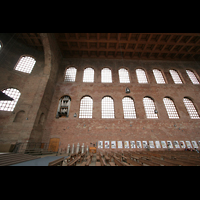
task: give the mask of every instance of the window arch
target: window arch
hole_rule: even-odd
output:
[[[101,71],[101,82],[104,83],[112,83],[112,74],[110,69],[108,68],[103,68]]]
[[[142,69],[136,69],[136,73],[138,81],[138,83],[148,83],[148,82],[145,71]]]
[[[71,82],[75,82],[77,70],[75,67],[70,67],[66,70],[65,77],[64,81]]]
[[[175,70],[169,70],[170,73],[175,84],[182,84],[181,78],[180,77],[177,71]]]
[[[0,110],[5,111],[13,111],[16,105],[21,94],[20,91],[14,88],[9,88],[2,91],[2,92],[6,94],[8,96],[14,99],[15,100],[9,101],[11,100],[6,100],[0,101]]]
[[[102,118],[115,118],[114,113],[114,102],[112,98],[108,96],[104,97],[103,96],[101,103]]]
[[[144,107],[145,109],[146,117],[149,118],[158,118],[157,112],[154,101],[152,98],[148,97],[144,97],[143,100]]]
[[[199,119],[200,118],[198,113],[192,101],[193,100],[188,99],[190,98],[185,97],[184,96],[183,101],[188,113],[189,114],[191,119]]]
[[[33,57],[29,56],[21,56],[16,65],[14,69],[18,71],[20,71],[26,73],[31,73],[32,70],[36,62],[36,61]]]
[[[165,84],[165,81],[161,71],[157,69],[153,69],[153,73],[156,80],[157,84]]]
[[[84,71],[83,78],[83,82],[94,82],[94,69],[90,68],[86,68]]]
[[[122,68],[118,70],[120,83],[130,83],[129,75],[128,70],[124,69],[126,68]]]
[[[200,84],[196,76],[193,71],[189,70],[186,70],[186,72],[190,79],[193,84]]]
[[[122,100],[123,108],[124,118],[136,118],[136,113],[133,99],[129,97],[124,97]]]
[[[80,107],[79,118],[92,118],[93,105],[93,101],[91,97],[87,96],[86,96],[82,98],[80,103]]]
[[[167,111],[168,117],[171,119],[178,119],[179,117],[179,116],[176,109],[175,105],[172,99],[168,97],[164,97],[166,98],[163,98],[163,100],[165,107]]]

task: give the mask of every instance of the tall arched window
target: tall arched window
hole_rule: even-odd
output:
[[[118,70],[119,74],[119,77],[120,83],[130,83],[129,75],[128,70],[127,70],[123,68],[122,68]]]
[[[94,82],[94,69],[90,68],[86,68],[84,71],[83,78],[83,82]]]
[[[157,84],[165,84],[165,81],[163,76],[160,70],[156,69],[153,69],[153,73],[156,80]]]
[[[13,111],[16,105],[21,94],[20,91],[14,88],[8,88],[8,89],[1,91],[4,93],[8,96],[14,99],[15,100],[6,100],[0,101],[0,110],[7,111]]]
[[[66,71],[65,76],[65,80],[63,81],[71,82],[75,82],[77,70],[75,67],[69,67]]]
[[[179,118],[179,115],[178,114],[174,103],[173,100],[167,97],[163,98],[163,100],[165,107],[167,111],[167,113],[170,119],[175,119]]]
[[[33,57],[27,56],[21,56],[14,69],[18,71],[20,71],[26,73],[31,73],[32,70],[36,62],[36,61]]]
[[[143,99],[144,109],[145,107],[146,117],[149,118],[158,118],[157,112],[154,101],[152,98],[148,97],[144,97]]]
[[[198,113],[193,103],[189,98],[185,97],[184,96],[183,101],[188,113],[189,113],[191,119],[199,119],[200,118]]]
[[[101,71],[101,82],[104,83],[112,83],[112,74],[110,69],[108,68],[103,68]]]
[[[186,72],[188,75],[190,79],[193,84],[200,84],[195,74],[193,74],[195,73],[190,70],[186,70]]]
[[[123,107],[124,117],[125,118],[136,118],[136,113],[133,99],[129,97],[124,97],[122,100]]]
[[[80,103],[80,107],[79,118],[92,118],[93,105],[93,101],[91,97],[87,96],[86,96],[82,98]]]
[[[101,103],[102,109],[101,107],[102,114],[102,118],[115,118],[114,113],[114,102],[112,98],[107,96],[103,98]]]
[[[169,70],[170,73],[175,84],[182,84],[182,82],[178,73],[176,70]]]
[[[144,70],[142,69],[136,69],[136,73],[138,81],[138,83],[148,83],[146,75]]]

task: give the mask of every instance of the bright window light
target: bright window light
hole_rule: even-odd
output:
[[[140,69],[136,69],[136,73],[138,81],[138,83],[148,83],[146,75],[144,70]]]
[[[128,70],[127,70],[123,68],[122,67],[119,71],[119,77],[120,83],[130,83],[129,75]]]
[[[67,69],[66,72],[65,77],[65,81],[70,82],[75,82],[77,69],[73,67],[71,67]]]
[[[129,118],[127,119],[132,118],[136,118],[136,115],[134,103],[133,99],[132,99],[129,97],[124,97],[122,100],[124,114],[124,118]]]
[[[153,69],[153,73],[156,80],[157,84],[165,84],[165,81],[163,76],[160,70],[156,69]]]
[[[93,102],[92,98],[88,96],[87,96],[85,97],[84,97],[81,99],[80,108],[79,118],[92,118]]]
[[[12,88],[8,88],[8,89],[1,91],[4,93],[8,96],[14,99],[15,100],[9,101],[11,100],[6,100],[0,101],[0,110],[5,111],[13,111],[16,105],[21,94],[19,91],[19,90]]]
[[[22,56],[17,64],[14,69],[18,71],[20,71],[26,73],[31,73],[32,70],[36,62],[37,61],[33,58],[28,56]]]
[[[198,113],[193,103],[190,99],[186,98],[183,98],[183,101],[186,108],[189,114],[191,119],[199,119],[200,118]]]
[[[186,72],[188,75],[190,79],[193,84],[200,84],[197,78],[194,73],[195,72],[193,72],[190,70],[186,70]]]
[[[152,99],[148,97],[144,97],[143,99],[144,109],[145,107],[146,117],[149,118],[158,118],[158,116],[156,112],[155,113],[156,109],[153,99]]]
[[[175,84],[182,84],[182,82],[179,75],[177,71],[173,70],[169,70],[170,73]]]
[[[163,98],[163,101],[167,111],[167,113],[170,119],[178,119],[179,118],[174,102],[169,98]]]
[[[104,83],[112,83],[112,77],[111,70],[109,68],[105,68],[101,70],[101,82]]]
[[[115,118],[114,113],[114,102],[112,98],[108,97],[104,97],[102,100],[102,118]]]

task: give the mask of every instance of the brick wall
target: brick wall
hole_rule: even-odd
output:
[[[196,119],[191,120],[183,103],[183,97],[187,96],[192,99],[198,111],[200,112],[200,85],[193,85],[186,73],[185,69],[191,69],[200,75],[199,63],[195,62],[163,61],[143,61],[121,60],[91,59],[63,59],[58,74],[57,82],[44,129],[43,142],[49,142],[50,138],[60,137],[60,148],[65,148],[69,144],[81,144],[90,145],[90,143],[95,143],[100,140],[123,140],[121,141],[130,140],[155,140],[179,140],[200,140],[200,120]],[[85,95],[89,95],[93,100],[93,119],[83,119],[79,118],[80,99]],[[101,99],[107,95],[111,96],[114,101],[115,119],[101,119]],[[69,95],[71,98],[71,104],[69,118],[64,117],[56,119],[56,114],[59,98],[64,95]],[[134,100],[137,118],[135,119],[124,119],[123,113],[122,100],[123,96],[131,96]],[[154,99],[158,112],[159,119],[147,119],[143,104],[143,98],[148,95]],[[180,117],[179,119],[169,119],[163,101],[164,96],[172,97]],[[65,70],[73,64],[77,69],[76,82],[64,82]],[[86,67],[91,67],[95,70],[94,79],[94,83],[83,83],[83,72]],[[112,83],[101,83],[101,69],[108,66],[112,71]],[[149,83],[147,84],[138,84],[135,69],[142,68],[146,71]],[[130,83],[119,83],[119,78],[118,71],[121,67],[125,67],[129,71]],[[155,68],[160,69],[165,77],[166,84],[157,84],[152,71]],[[176,69],[184,82],[181,86],[174,83],[169,72],[170,69]],[[129,87],[130,91],[128,95],[125,92],[126,87]],[[77,117],[73,117],[76,112]]]

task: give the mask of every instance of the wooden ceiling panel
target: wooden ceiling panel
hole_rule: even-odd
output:
[[[136,59],[148,59],[171,60],[196,60],[200,61],[200,33],[54,33],[55,37],[58,43],[60,49],[62,53],[63,57],[88,57],[111,58],[115,58]],[[15,38],[21,42],[38,50],[43,50],[43,48],[39,33],[16,33]]]

